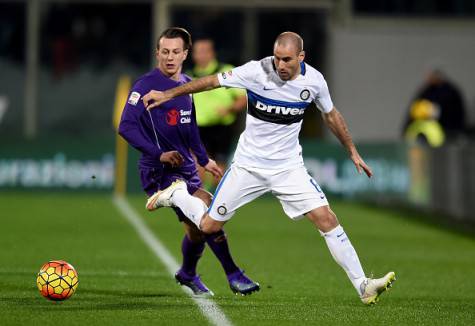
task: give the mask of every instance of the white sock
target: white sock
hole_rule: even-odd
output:
[[[181,209],[185,216],[191,221],[200,229],[200,223],[202,218],[204,214],[208,208],[206,204],[200,199],[189,194],[187,190],[181,189],[176,189],[171,197],[171,201],[173,205]]]
[[[323,236],[332,255],[336,262],[344,269],[353,285],[360,296],[361,293],[360,285],[366,278],[357,254],[349,239],[341,226],[339,225],[331,231],[325,233],[320,231],[321,235]]]

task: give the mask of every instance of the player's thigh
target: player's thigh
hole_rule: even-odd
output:
[[[268,191],[264,178],[260,177],[258,174],[251,172],[246,169],[233,164],[225,173],[218,186],[211,204],[208,210],[208,215],[214,220],[223,222],[229,220],[238,208],[250,202]]]
[[[279,200],[286,214],[292,219],[299,219],[303,217],[303,215],[317,208],[328,205],[327,198],[316,181],[308,173],[304,165],[289,169],[276,174],[271,177],[271,186],[272,192]]]

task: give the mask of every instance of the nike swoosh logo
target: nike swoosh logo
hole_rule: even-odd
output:
[[[264,87],[263,90],[272,90],[275,88],[272,88]]]

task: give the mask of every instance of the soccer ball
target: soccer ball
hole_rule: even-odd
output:
[[[76,271],[72,265],[62,260],[54,260],[44,264],[39,271],[37,278],[37,286],[42,296],[50,300],[57,301],[65,300],[73,295],[78,285],[78,276]]]

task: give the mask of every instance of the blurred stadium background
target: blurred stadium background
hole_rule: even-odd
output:
[[[109,194],[125,185],[128,196],[140,212],[143,199],[136,172],[136,152],[129,148],[127,165],[121,165],[116,173],[116,135],[113,123],[115,108],[120,106],[120,80],[133,80],[155,66],[154,47],[158,33],[170,25],[186,27],[194,37],[206,35],[215,39],[219,60],[237,65],[271,54],[273,41],[280,32],[291,29],[304,37],[307,61],[321,71],[327,78],[334,102],[346,119],[356,143],[376,174],[372,181],[357,176],[345,153],[325,128],[316,109],[307,113],[301,137],[307,167],[327,193],[349,212],[355,211],[346,202],[371,210],[377,203],[389,215],[406,208],[400,215],[427,221],[436,216],[443,225],[456,224],[471,227],[475,221],[475,81],[475,2],[471,0],[382,0],[378,1],[364,0],[200,0],[96,0],[48,0],[0,1],[0,218],[4,227],[0,244],[13,250],[3,253],[0,276],[12,273],[6,261],[31,250],[24,246],[13,246],[19,237],[26,242],[36,231],[27,224],[36,219],[47,221],[55,232],[54,222],[68,214],[68,208],[60,209],[54,215],[55,206],[42,207],[37,196],[49,205],[70,199],[87,214],[112,214],[99,209]],[[443,70],[464,95],[466,111],[466,131],[437,148],[407,143],[402,136],[402,129],[410,105],[428,70],[434,67]],[[465,271],[474,276],[473,250],[475,246],[472,235],[455,239],[442,229],[432,240],[460,241],[464,249],[451,251],[445,256],[433,258],[441,261],[453,254],[467,253]],[[29,272],[49,259],[69,259],[55,256],[53,249],[27,254],[31,261],[14,267],[27,272],[17,274],[18,282],[29,285]],[[403,232],[408,220],[386,217],[373,225],[382,232],[388,227]],[[239,243],[246,237],[245,219],[234,221],[237,236],[232,240],[240,257],[248,254]],[[19,291],[28,299],[25,288],[12,285],[14,279],[0,280],[9,294],[3,297],[4,308],[9,307],[8,298]],[[168,241],[179,258],[177,242],[182,233],[176,227],[159,225],[164,230],[175,231],[176,239]],[[77,256],[66,250],[58,249],[59,254],[74,256],[79,261],[87,261],[87,252]],[[267,198],[256,204],[256,215],[267,211]],[[433,226],[424,222],[413,233],[431,232]],[[114,218],[100,225],[105,230],[114,229]],[[411,259],[415,262],[431,250],[427,248]],[[209,262],[203,267],[210,275],[216,266]],[[94,296],[108,295],[105,291],[89,289]],[[28,308],[37,301],[14,301]],[[234,322],[239,323],[240,314],[229,312]],[[126,177],[120,185],[116,183],[122,170]],[[217,299],[221,305],[231,305],[229,299]],[[458,321],[474,321],[471,313]],[[265,294],[257,304],[274,298]],[[272,202],[276,215],[280,215],[277,202]],[[423,322],[423,318],[413,316],[412,323]],[[351,320],[338,319],[333,322],[351,324]],[[287,324],[297,323],[298,315],[288,320]],[[404,320],[386,319],[386,323],[400,323]],[[444,320],[451,320],[451,315],[436,315]],[[71,224],[82,216],[67,217]],[[83,263],[90,272],[94,264]],[[473,310],[473,305],[460,307]],[[261,271],[261,280],[268,276]],[[253,214],[251,205],[246,212]],[[264,225],[258,230],[266,233]],[[332,321],[322,317],[321,322]],[[263,222],[273,223],[264,217]],[[120,242],[121,236],[112,239]]]

